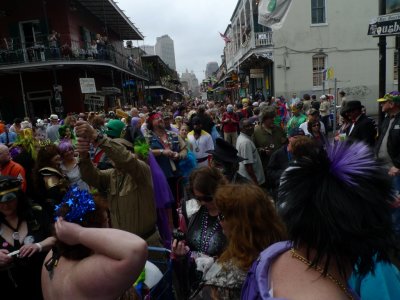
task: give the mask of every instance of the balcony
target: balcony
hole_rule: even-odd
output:
[[[0,48],[0,69],[5,69],[20,65],[26,65],[38,66],[36,65],[68,64],[93,65],[110,64],[141,77],[147,80],[148,74],[136,61],[123,54],[111,43],[100,48],[94,43],[94,45],[89,43],[77,40],[73,40],[66,36],[61,36],[60,40],[56,45],[48,41],[47,36],[35,36],[35,42],[30,43],[24,42],[17,38],[5,39]],[[117,41],[118,46],[120,44],[122,50],[122,42]]]
[[[240,44],[233,39],[231,43],[228,43],[226,53],[226,61],[227,69],[230,70],[235,66],[237,62],[241,60],[252,52],[264,52],[266,47],[270,52],[273,48],[273,31],[266,31],[262,32],[251,32],[243,38],[241,39],[245,41]]]
[[[254,33],[255,39],[255,45],[256,47],[269,46],[273,46],[272,36],[272,32],[256,32]]]

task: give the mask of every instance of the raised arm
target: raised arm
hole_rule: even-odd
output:
[[[84,297],[90,299],[96,299],[97,297],[115,299],[119,296],[133,284],[143,269],[147,258],[147,245],[145,241],[139,237],[128,232],[114,229],[102,228],[85,228],[73,223],[67,222],[59,218],[55,225],[56,233],[58,239],[69,245],[74,245],[81,244],[93,250],[94,254],[77,263],[71,271],[71,279],[73,283]]]
[[[95,144],[104,150],[104,151],[108,157],[114,164],[117,169],[124,171],[128,173],[134,178],[139,181],[143,178],[150,176],[150,170],[147,164],[142,161],[137,159],[136,156],[129,151],[122,145],[116,142],[109,138],[105,137],[100,138],[98,132],[91,127],[87,122],[78,121],[76,125],[76,135],[81,138],[77,140],[81,143],[82,138]],[[80,147],[78,143],[78,152]]]

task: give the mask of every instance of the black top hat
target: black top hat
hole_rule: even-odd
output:
[[[362,107],[361,102],[357,100],[353,100],[351,101],[347,101],[342,109],[342,112],[348,112],[358,109],[360,109],[361,111]]]
[[[238,151],[232,145],[221,138],[217,138],[216,141],[216,145],[214,150],[210,150],[206,151],[207,153],[211,154],[216,158],[221,161],[231,163],[238,163],[242,161],[247,160],[246,159],[237,155]]]

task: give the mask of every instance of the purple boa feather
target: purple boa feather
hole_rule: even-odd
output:
[[[360,176],[376,168],[377,165],[370,148],[365,143],[355,143],[351,144],[343,143],[337,143],[326,150],[331,163],[330,166],[330,172],[342,181],[352,186],[357,186],[356,179],[355,177]]]

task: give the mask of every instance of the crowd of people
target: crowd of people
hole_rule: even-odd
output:
[[[400,179],[400,92],[391,92],[378,100],[387,116],[378,132],[374,120],[366,116],[360,101],[350,100],[341,102],[339,131],[333,133],[329,113],[332,104],[328,95],[317,98],[306,94],[300,99],[294,94],[292,99],[258,97],[255,102],[246,97],[235,103],[218,103],[211,101],[170,102],[158,107],[117,108],[108,112],[69,113],[63,120],[53,113],[48,119],[15,119],[12,124],[0,123],[0,275],[5,299],[141,299],[148,291],[135,281],[145,273],[148,246],[170,248],[174,277],[170,289],[161,299],[395,299],[400,297],[399,249],[400,225],[399,209]]]

